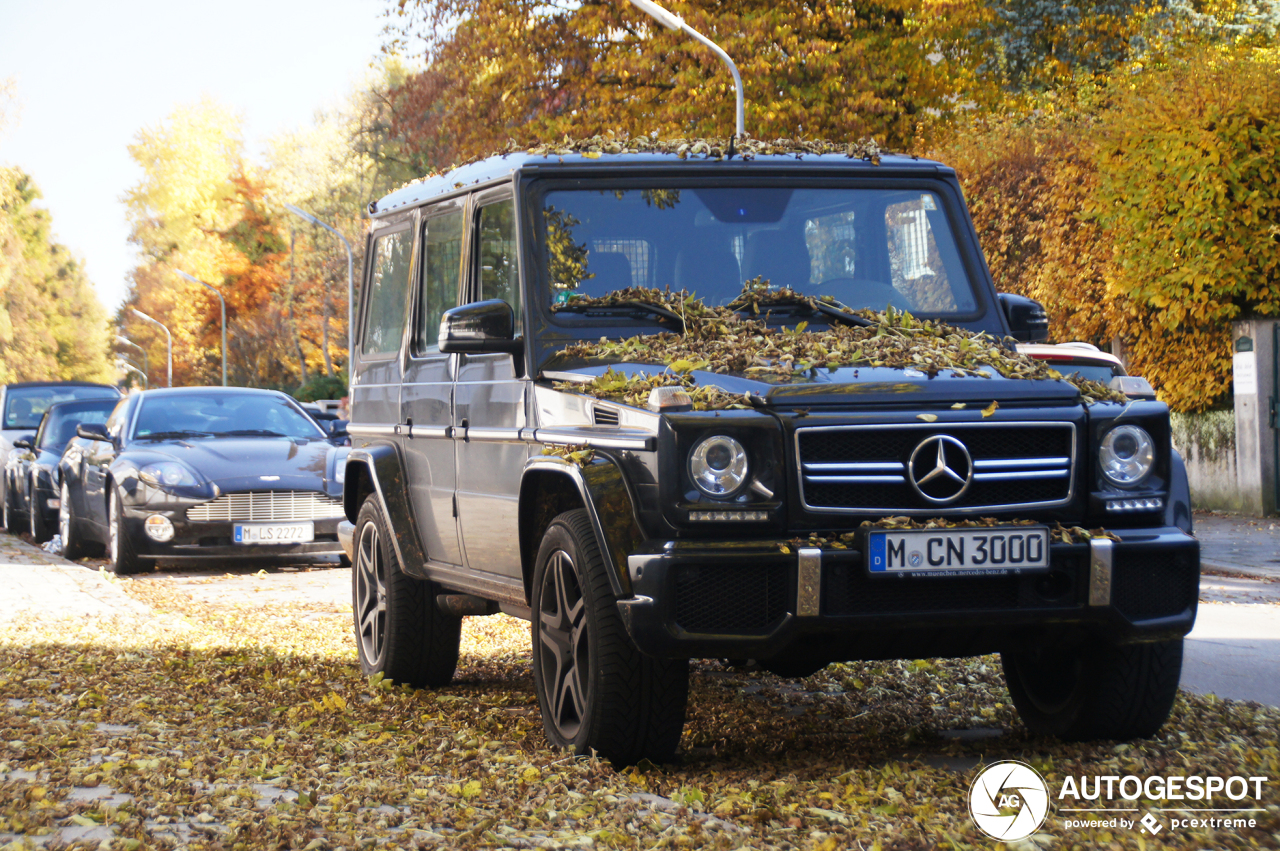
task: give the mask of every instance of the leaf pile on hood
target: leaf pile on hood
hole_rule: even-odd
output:
[[[558,142],[522,146],[512,141],[504,153],[526,152],[534,156],[562,156],[580,154],[589,158],[606,154],[673,154],[682,159],[700,156],[716,160],[737,156],[747,161],[758,156],[782,155],[795,156],[838,154],[851,159],[862,159],[878,164],[882,151],[872,138],[850,142],[780,138],[772,140],[757,140],[749,137],[735,138],[722,137],[661,139],[654,135],[632,137],[625,133],[608,133],[583,139],[565,138]]]
[[[632,286],[600,297],[581,297],[569,303],[573,306],[617,306],[638,302],[656,305],[683,318],[685,334],[657,333],[624,339],[574,343],[561,350],[558,361],[601,361],[643,363],[665,366],[688,389],[697,385],[690,372],[738,373],[776,383],[810,380],[818,370],[845,367],[886,367],[918,370],[932,377],[945,370],[954,375],[988,376],[991,369],[1007,378],[1066,381],[1077,388],[1082,402],[1128,402],[1127,397],[1098,382],[1064,376],[1043,362],[1009,349],[988,333],[970,331],[938,321],[917,319],[908,312],[859,310],[847,314],[870,323],[864,326],[834,323],[823,330],[811,331],[805,321],[792,327],[769,327],[764,319],[746,318],[741,314],[766,315],[772,307],[801,304],[817,311],[818,300],[787,289],[769,290],[767,280],[748,281],[739,297],[726,306],[709,306],[690,293]],[[644,398],[658,376],[605,374],[586,385],[557,386],[629,404]],[[742,404],[742,396],[723,394],[722,405],[708,401],[707,409]],[[631,385],[649,384],[642,394]],[[827,309],[840,306],[826,302]]]

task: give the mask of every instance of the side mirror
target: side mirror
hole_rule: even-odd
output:
[[[31,449],[33,446],[33,435],[27,435],[15,439],[12,444],[15,449]]]
[[[329,422],[326,428],[331,439],[340,438],[344,438],[348,436],[348,428],[347,430],[348,421],[344,420],[335,420]]]
[[[459,306],[446,311],[442,317],[438,339],[440,351],[446,353],[504,353],[518,354],[523,352],[523,341],[515,339],[514,313],[510,305],[498,298]]]
[[[77,425],[76,432],[77,436],[90,440],[103,441],[112,441],[104,424],[94,423],[82,423]]]
[[[1047,340],[1049,335],[1049,319],[1043,306],[1036,300],[1009,293],[998,293],[998,299],[1010,327],[1010,336],[1020,342],[1042,342]]]

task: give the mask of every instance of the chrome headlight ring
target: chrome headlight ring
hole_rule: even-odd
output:
[[[717,498],[725,498],[733,495],[746,483],[749,470],[748,456],[745,449],[739,441],[726,435],[714,435],[700,441],[690,453],[688,465],[690,477],[697,488],[706,495]]]
[[[1112,429],[1103,436],[1099,449],[1099,459],[1102,474],[1108,483],[1121,488],[1130,488],[1141,484],[1151,474],[1156,458],[1154,441],[1146,430],[1134,425],[1122,425]]]

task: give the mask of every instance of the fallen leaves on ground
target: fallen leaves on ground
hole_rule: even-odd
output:
[[[114,837],[110,848],[528,848],[901,849],[994,847],[967,816],[967,792],[978,764],[1006,758],[1026,760],[1055,783],[1068,774],[1233,774],[1277,776],[1278,710],[1183,694],[1159,736],[1131,743],[1068,744],[1028,735],[1017,719],[994,657],[838,664],[800,681],[710,661],[696,662],[680,765],[615,768],[552,750],[543,735],[530,673],[527,624],[503,615],[466,619],[460,665],[453,685],[433,692],[406,690],[384,679],[359,676],[348,615],[320,603],[258,607],[196,600],[160,578],[120,579],[121,588],[156,611],[149,619],[49,624],[25,622],[0,626],[0,837],[23,849],[56,831],[65,847],[98,848],[103,837]],[[1276,846],[1280,820],[1274,799],[1262,802],[1258,828],[1237,831],[1167,830],[1156,837],[1115,830],[1065,830],[1053,815],[1039,837],[1061,848],[1236,848]]]

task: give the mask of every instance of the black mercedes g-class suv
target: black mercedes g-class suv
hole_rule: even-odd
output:
[[[1171,444],[1167,406],[1065,378],[1014,352],[1014,340],[1045,339],[1047,320],[1036,302],[995,291],[953,170],[934,162],[892,155],[627,150],[627,145],[496,156],[408,186],[370,205],[372,223],[352,355],[352,413],[341,536],[353,562],[354,624],[362,670],[423,687],[449,683],[457,662],[461,617],[503,611],[531,621],[532,666],[546,733],[553,744],[623,762],[673,757],[683,726],[690,658],[750,659],[783,676],[804,676],[833,661],[1000,654],[1013,700],[1029,729],[1070,738],[1126,738],[1153,733],[1169,715],[1197,602],[1199,545],[1186,531],[1187,480]]]

